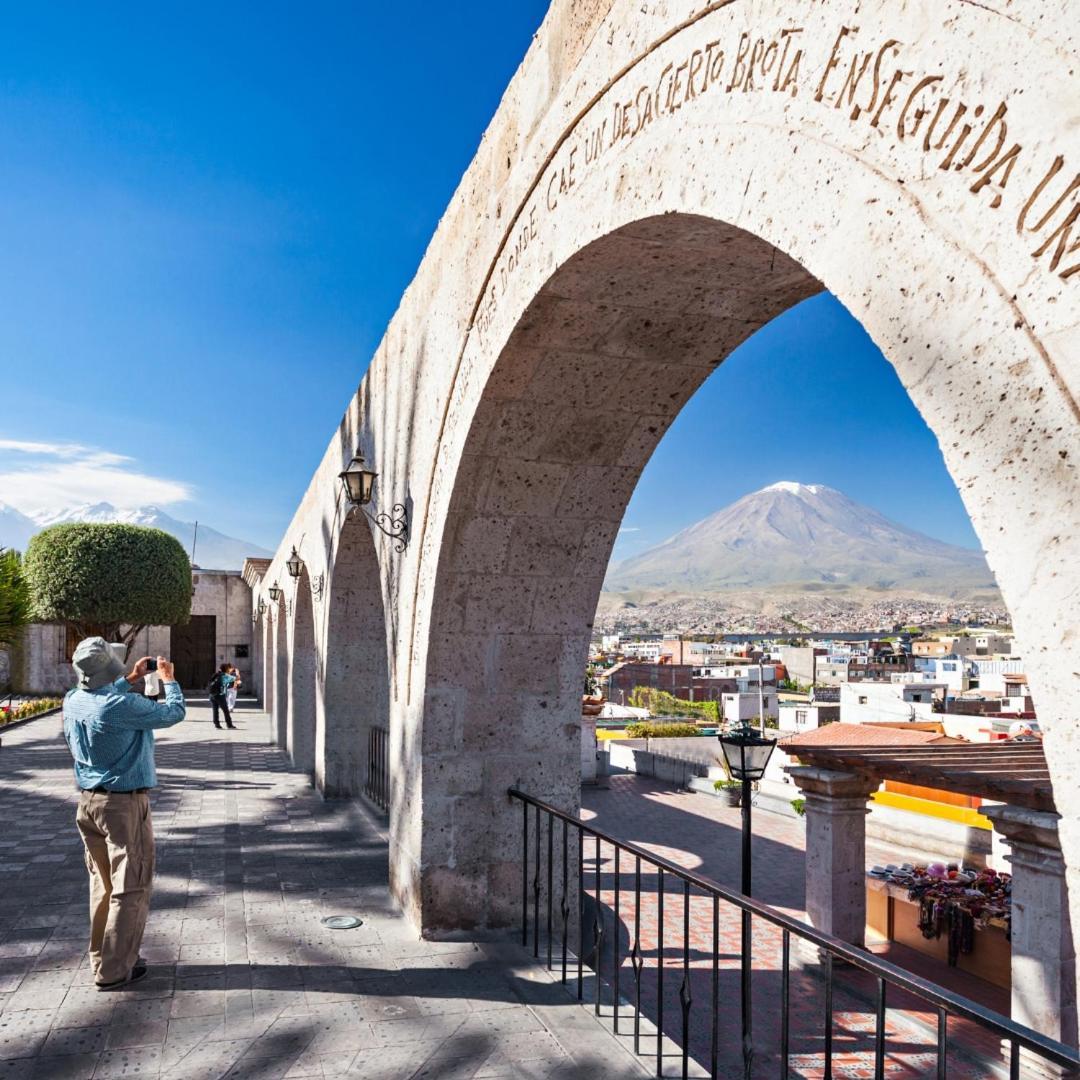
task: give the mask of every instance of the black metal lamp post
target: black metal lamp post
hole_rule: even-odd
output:
[[[286,561],[286,566],[289,576],[294,579],[298,579],[302,573],[303,562],[294,545],[290,556]]]
[[[751,785],[762,778],[777,740],[764,737],[744,721],[740,726],[718,735],[725,761],[732,778],[742,782],[741,812],[742,824],[741,891],[746,896],[751,896]],[[751,915],[745,909],[742,913],[742,952],[741,963],[742,1031],[744,1076],[749,1080],[753,1053],[751,996],[750,990],[751,952]]]
[[[282,590],[276,582],[268,588],[268,594],[271,601],[277,603],[281,598],[282,594]]]

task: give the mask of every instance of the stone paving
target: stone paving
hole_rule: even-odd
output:
[[[128,990],[104,995],[93,988],[86,958],[87,888],[81,847],[74,825],[75,793],[58,715],[3,731],[0,752],[0,808],[7,826],[0,841],[0,1078],[218,1078],[345,1077],[372,1080],[408,1078],[597,1078],[642,1076],[645,1069],[514,944],[420,942],[387,900],[387,846],[378,821],[354,803],[323,803],[269,742],[267,716],[241,707],[236,732],[216,732],[205,708],[193,707],[184,723],[159,735],[160,785],[153,798],[158,861],[154,900],[143,949],[151,975]],[[365,925],[352,931],[327,931],[319,921],[326,914],[359,914]]]
[[[741,811],[707,796],[676,789],[660,781],[626,774],[610,777],[608,788],[584,788],[582,817],[601,830],[739,890]],[[639,943],[642,951],[640,998],[644,1015],[655,1021],[662,1001],[665,1033],[681,1041],[680,993],[685,959],[690,973],[686,984],[692,998],[689,1045],[696,1060],[707,1063],[711,1052],[710,1004],[712,999],[713,912],[711,898],[698,894],[689,896],[689,951],[684,951],[684,897],[681,883],[666,876],[661,914],[656,870],[643,864]],[[804,921],[804,826],[800,820],[759,810],[754,817],[754,893],[757,898]],[[833,1016],[834,1076],[873,1077],[874,983],[868,976],[838,969]],[[756,1054],[752,1076],[776,1076],[779,1072],[781,933],[757,918],[753,922],[753,1008]],[[912,997],[895,990],[888,998],[886,1075],[899,1080],[936,1074],[935,1013]],[[823,1076],[824,988],[817,963],[806,964],[794,938],[792,944],[791,1021],[792,1077],[815,1078]],[[719,905],[719,1075],[741,1075],[739,990],[741,931],[738,911],[725,904]],[[948,1075],[953,1078],[1007,1075],[996,1040],[966,1024],[950,1020]],[[630,952],[635,940],[634,861],[623,855],[619,867],[619,993],[627,1002],[636,999],[636,988]],[[615,850],[604,844],[600,852],[600,897],[608,922],[602,974],[611,983],[615,970],[611,927],[615,901]],[[938,965],[920,964],[918,955],[906,949],[907,956],[889,959],[969,996],[973,986]],[[595,848],[591,839],[585,845],[585,890],[596,895]],[[992,995],[991,1007],[1008,1009],[1008,995],[982,984],[979,989]],[[889,853],[868,844],[868,858],[885,862]],[[644,1053],[655,1052],[655,1038],[641,1039]],[[662,942],[663,992],[656,986]]]

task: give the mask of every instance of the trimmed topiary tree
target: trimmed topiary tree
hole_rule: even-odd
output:
[[[0,647],[6,648],[15,645],[23,628],[30,619],[31,608],[29,590],[23,571],[21,558],[18,552],[11,549],[7,550],[0,548]]]
[[[30,540],[24,562],[24,571],[30,592],[32,618],[37,620],[70,624],[81,637],[100,635],[108,641],[122,641],[129,649],[138,633],[148,625],[172,625],[189,621],[192,595],[191,565],[182,546],[174,537],[158,529],[126,524],[66,523],[41,531]]]

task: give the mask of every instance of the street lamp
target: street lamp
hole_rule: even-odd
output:
[[[740,725],[718,736],[725,762],[732,778],[742,782],[741,812],[742,817],[741,891],[746,896],[751,896],[751,785],[762,778],[777,740],[770,739],[753,730],[749,723],[743,721]],[[741,1000],[744,1077],[749,1080],[753,1053],[750,985],[751,915],[745,908],[742,912],[742,958]]]
[[[276,582],[268,588],[268,594],[271,601],[276,603],[281,599],[282,591]]]
[[[302,573],[303,562],[294,545],[290,556],[286,561],[286,566],[290,577],[294,579],[298,579]]]

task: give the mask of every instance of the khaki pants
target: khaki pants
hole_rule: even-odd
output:
[[[107,983],[127,978],[137,960],[149,910],[154,863],[154,844],[148,793],[100,793],[82,791],[75,819],[84,844],[90,883],[90,956],[96,983]]]

